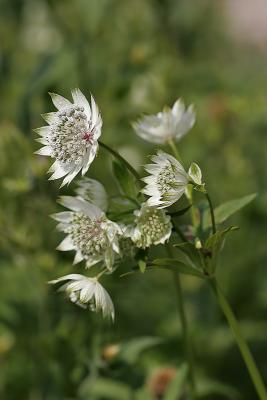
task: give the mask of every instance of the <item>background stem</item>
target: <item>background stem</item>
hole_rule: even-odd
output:
[[[173,278],[175,286],[176,291],[177,305],[179,313],[181,323],[183,339],[185,351],[185,356],[188,364],[189,370],[190,387],[191,395],[192,400],[196,400],[196,387],[194,369],[194,361],[193,356],[192,345],[186,318],[185,311],[182,289],[181,284],[180,274],[173,270]]]
[[[214,279],[210,281],[212,288],[217,298],[219,304],[226,318],[231,329],[240,351],[247,368],[252,381],[258,394],[260,400],[267,400],[267,393],[266,388],[260,373],[254,359],[252,354],[248,346],[241,333],[239,325],[237,320],[232,310],[230,305],[219,287],[217,282],[214,277]]]
[[[176,293],[177,306],[182,330],[182,334],[184,346],[185,357],[188,364],[189,372],[190,385],[191,399],[195,400],[197,399],[196,392],[196,388],[194,368],[194,361],[192,347],[191,339],[189,331],[186,317],[184,301],[181,283],[180,275],[178,271],[173,271],[173,279],[175,287]],[[173,253],[170,245],[166,245],[167,251],[170,257],[173,257]]]

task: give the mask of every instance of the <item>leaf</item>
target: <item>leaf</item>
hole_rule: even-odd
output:
[[[184,243],[179,243],[174,245],[177,249],[185,254],[191,259],[191,263],[196,267],[200,269],[202,269],[203,264],[202,260],[202,256],[198,249],[194,246],[196,245],[190,242],[182,242]]]
[[[146,337],[141,337],[136,339],[132,339],[132,340],[126,343],[122,344],[120,354],[120,358],[128,363],[133,363],[137,361],[142,352],[152,347],[157,346],[162,343],[161,339],[157,337],[152,337],[148,336]]]
[[[116,178],[120,191],[127,196],[134,198],[136,198],[138,192],[135,179],[131,173],[128,170],[121,162],[117,160],[113,160],[112,164],[113,168],[114,175]]]
[[[188,368],[186,364],[183,364],[180,368],[173,380],[170,383],[167,388],[165,396],[164,395],[164,400],[176,400],[181,398],[184,392],[185,387],[185,383],[187,376],[188,372]]]
[[[215,219],[217,224],[223,223],[225,221],[232,215],[247,205],[255,199],[257,195],[257,193],[252,193],[254,194],[247,195],[243,197],[226,202],[215,208],[214,212],[215,214]],[[208,210],[206,210],[204,215],[203,218],[203,227],[206,229],[211,226],[211,222],[210,215]]]
[[[186,262],[181,259],[183,258],[174,257],[176,258],[167,258],[157,259],[153,261],[149,264],[152,268],[158,267],[160,268],[164,268],[168,269],[172,271],[176,271],[183,274],[200,277],[201,278],[205,278],[205,275],[196,267],[192,265],[190,259],[187,264]]]
[[[185,214],[192,206],[191,203],[190,205],[184,208],[177,211],[175,211],[168,214],[172,217],[174,217],[181,216]]]
[[[222,396],[227,399],[232,400],[236,400],[241,398],[239,392],[233,387],[224,383],[213,380],[212,380],[203,379],[198,382],[198,393],[201,399],[203,397],[207,398],[206,397],[210,398],[211,396],[218,395]]]
[[[80,391],[80,395],[85,399],[93,398],[98,400],[102,400],[103,398],[107,400],[128,400],[132,397],[132,392],[129,386],[123,383],[107,378],[100,378],[100,377],[95,380],[89,378],[84,381],[81,386]]]
[[[218,231],[207,239],[205,243],[203,251],[207,254],[206,259],[205,258],[207,270],[210,273],[214,273],[217,263],[219,254],[223,246],[226,234],[227,234],[240,228],[233,226],[225,229],[221,231]]]

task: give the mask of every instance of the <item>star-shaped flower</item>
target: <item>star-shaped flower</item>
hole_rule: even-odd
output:
[[[35,130],[41,137],[38,141],[45,146],[36,152],[37,154],[52,157],[55,161],[49,170],[52,174],[49,180],[58,179],[64,177],[61,187],[70,183],[81,170],[84,176],[96,155],[98,147],[98,140],[101,134],[102,120],[97,106],[93,97],[91,95],[91,105],[79,89],[72,90],[73,103],[58,94],[50,93],[53,102],[58,111],[41,115],[48,124]]]
[[[193,126],[195,122],[195,114],[193,106],[192,104],[186,109],[182,100],[178,99],[171,108],[166,107],[163,111],[155,115],[149,115],[145,116],[135,123],[134,122],[133,126],[138,136],[151,143],[162,144],[166,143],[171,140],[179,141]]]

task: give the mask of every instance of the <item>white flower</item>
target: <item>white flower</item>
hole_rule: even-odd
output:
[[[164,210],[159,209],[155,207],[149,207],[144,203],[143,203],[140,210],[136,210],[134,213],[136,217],[135,224],[133,232],[132,239],[136,246],[140,248],[144,248],[148,247],[152,245],[163,244],[170,238],[172,230],[171,220],[170,216],[166,214]]]
[[[104,288],[98,281],[97,278],[92,278],[88,277],[78,274],[70,274],[51,281],[48,283],[55,284],[61,282],[68,281],[60,287],[59,291],[65,291],[68,295],[71,301],[80,306],[85,308],[89,307],[93,311],[102,311],[104,317],[110,317],[114,322],[114,306],[112,301],[108,293]]]
[[[195,122],[195,114],[193,106],[192,104],[186,109],[182,100],[178,99],[173,105],[172,109],[167,108],[155,115],[151,115],[145,116],[137,122],[133,124],[133,126],[138,136],[151,143],[162,144],[166,143],[170,140],[179,140],[191,129]]]
[[[52,217],[59,222],[57,228],[67,234],[65,238],[57,248],[62,251],[75,250],[76,254],[74,260],[74,264],[84,260],[86,261],[86,267],[88,268],[101,261],[103,261],[108,269],[111,270],[114,262],[114,252],[119,253],[118,239],[121,231],[117,224],[107,219],[104,212],[94,205],[78,197],[62,196],[59,202],[72,211],[62,212],[53,215]]]
[[[52,174],[50,180],[57,179],[65,177],[61,186],[70,183],[80,171],[85,174],[96,155],[98,147],[98,140],[101,134],[102,120],[97,105],[91,95],[91,105],[79,89],[72,90],[73,103],[61,96],[53,93],[50,94],[53,102],[58,111],[45,114],[42,115],[44,119],[49,125],[34,130],[42,137],[36,140],[44,145],[36,154],[53,157],[56,160],[49,170]]]
[[[86,177],[79,181],[78,186],[76,193],[84,199],[97,206],[101,209],[101,210],[106,211],[108,206],[108,201],[107,194],[104,187],[101,183],[96,180],[89,178]]]
[[[179,161],[170,155],[159,150],[156,155],[150,159],[155,163],[145,165],[145,169],[150,175],[142,179],[146,183],[146,187],[141,191],[150,197],[146,203],[150,206],[156,206],[160,208],[168,207],[177,201],[185,192],[188,182],[188,175]]]

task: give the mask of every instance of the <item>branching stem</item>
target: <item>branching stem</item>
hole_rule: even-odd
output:
[[[220,306],[231,329],[244,361],[247,368],[252,381],[258,394],[260,400],[267,400],[267,393],[266,388],[258,368],[256,364],[252,354],[246,342],[243,337],[237,320],[228,301],[227,300],[219,286],[215,278],[212,280],[210,280],[210,283]]]

